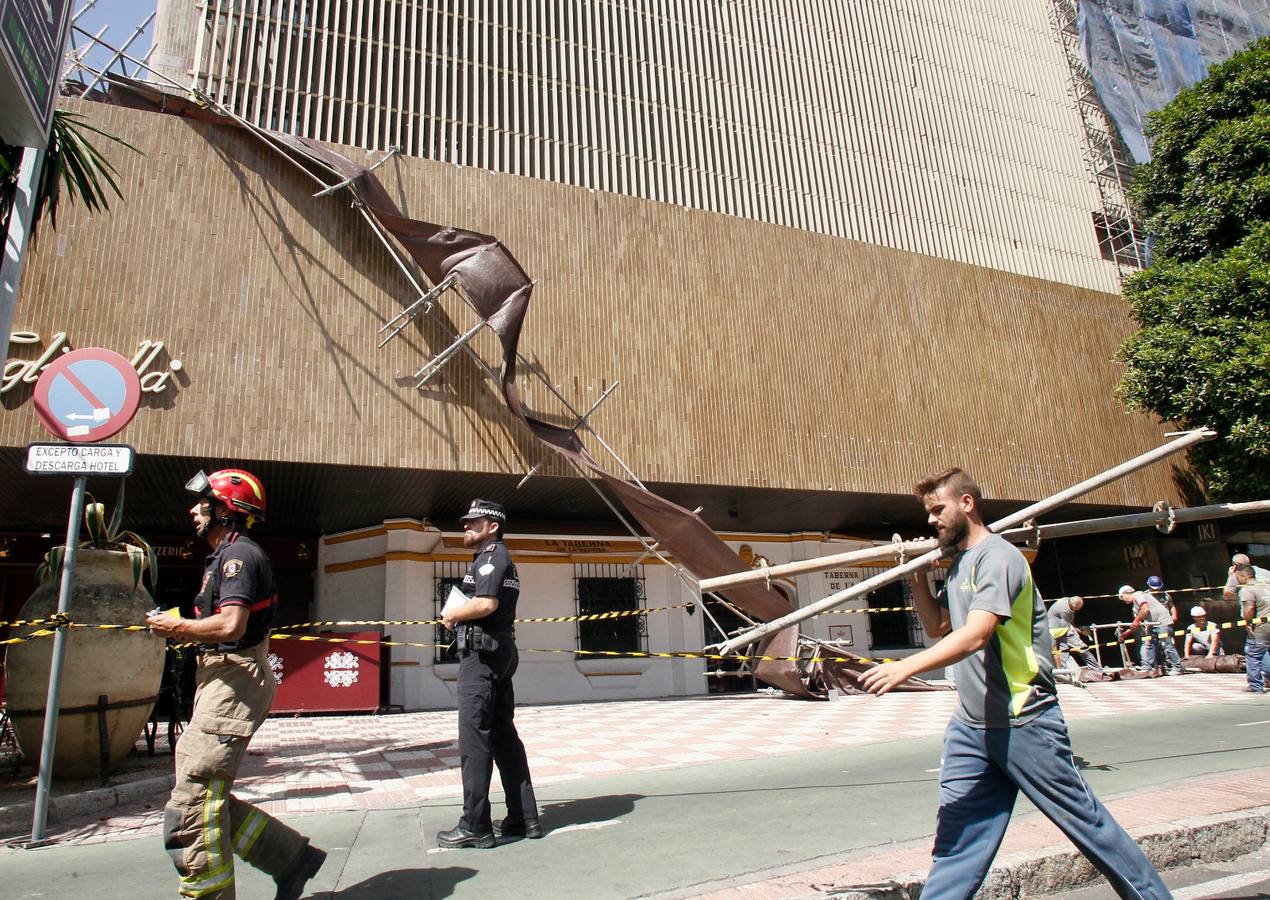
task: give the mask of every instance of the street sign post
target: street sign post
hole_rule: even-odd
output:
[[[33,443],[27,446],[26,471],[30,474],[128,476],[132,471],[135,453],[133,446],[125,444],[78,445],[73,444]]]
[[[43,148],[46,144],[58,87],[62,50],[65,44],[71,5],[70,0],[0,0],[0,140],[12,145]]]
[[[68,352],[44,368],[35,385],[35,407],[42,426],[55,436],[73,443],[28,445],[27,472],[75,474],[59,590],[58,614],[68,614],[88,474],[126,476],[132,472],[133,450],[129,445],[88,445],[117,433],[133,418],[140,400],[140,380],[131,363],[115,352],[94,347]],[[65,654],[66,626],[58,626],[54,638],[30,846],[44,844],[55,745],[58,724],[61,680]]]

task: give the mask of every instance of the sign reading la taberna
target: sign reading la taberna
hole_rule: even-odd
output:
[[[53,362],[72,349],[65,332],[58,332],[53,334],[47,346],[33,359],[10,359],[6,361],[0,381],[0,394],[8,393],[21,385],[34,385],[41,372]],[[174,374],[182,369],[182,361],[172,357],[163,368],[159,363],[158,358],[165,348],[163,342],[146,339],[139,342],[138,348],[129,361],[139,376],[141,392],[159,394],[167,390]],[[32,345],[39,346],[44,343],[37,332],[21,331],[10,334],[10,346]]]

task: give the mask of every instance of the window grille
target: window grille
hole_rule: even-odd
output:
[[[452,587],[458,587],[461,591],[463,577],[466,571],[467,563],[449,561],[436,563],[436,571],[434,591],[434,618],[439,620],[447,597]],[[434,663],[456,663],[460,660],[453,646],[453,635],[438,621],[434,628]]]
[[[912,607],[911,586],[906,582],[892,582],[868,595],[869,621],[871,640],[870,649],[889,648],[923,647],[921,623],[913,610],[875,612],[871,610],[894,610],[900,607]]]
[[[576,607],[579,616],[645,608],[645,588],[642,566],[634,576],[625,565],[583,564],[574,567]],[[647,631],[645,617],[640,614],[577,623],[576,638],[578,651],[643,652],[647,645]],[[589,658],[591,653],[579,653],[580,658]]]

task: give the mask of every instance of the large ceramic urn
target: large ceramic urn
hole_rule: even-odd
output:
[[[143,730],[160,687],[165,656],[165,641],[145,631],[69,628],[67,635],[59,703],[59,719],[53,769],[54,778],[92,777],[103,771],[101,725],[104,716],[107,765],[114,768],[129,752]],[[67,613],[73,623],[140,625],[154,604],[145,587],[135,585],[128,555],[117,550],[79,549],[76,554],[73,589]],[[6,657],[7,704],[18,743],[28,763],[37,765],[41,754],[45,710],[54,638],[49,636],[10,646]],[[53,576],[38,588],[21,608],[20,619],[46,619],[57,611],[59,579]]]

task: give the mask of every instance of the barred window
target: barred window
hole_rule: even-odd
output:
[[[923,646],[921,624],[912,608],[912,597],[911,588],[907,581],[897,581],[878,589],[868,595],[870,642],[871,649],[884,648],[906,648]]]
[[[453,644],[453,637],[440,622],[443,607],[452,587],[461,589],[467,563],[451,562],[436,562],[436,573],[434,591],[434,618],[438,620],[434,628],[434,641],[437,646],[434,649],[434,663],[457,663],[459,659]]]
[[[579,616],[645,609],[645,586],[641,568],[634,572],[627,566],[613,565],[585,564],[574,567],[576,603]],[[646,649],[646,623],[643,615],[627,615],[577,623],[577,650],[584,651],[640,652]],[[580,658],[589,658],[591,653],[579,653]]]

